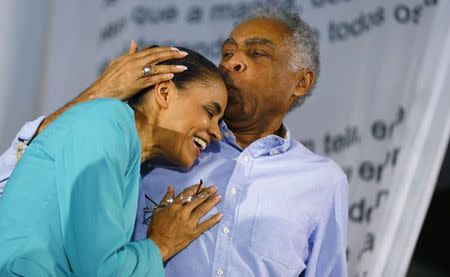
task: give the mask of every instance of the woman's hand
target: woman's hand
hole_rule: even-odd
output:
[[[159,248],[164,262],[186,247],[195,239],[220,221],[223,217],[223,213],[218,213],[199,224],[200,219],[215,206],[220,202],[220,195],[216,195],[217,188],[214,186],[203,189],[198,184],[184,190],[181,194],[174,198],[174,189],[170,185],[166,194],[160,205],[163,206],[167,203],[169,199],[173,199],[173,202],[161,208],[155,210],[147,231],[147,238],[151,239]]]

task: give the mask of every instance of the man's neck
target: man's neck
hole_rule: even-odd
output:
[[[247,147],[252,143],[257,140],[265,137],[269,135],[277,135],[281,137],[285,137],[285,131],[282,125],[282,119],[274,120],[270,122],[262,122],[262,121],[252,124],[248,126],[236,126],[231,123],[230,124],[226,121],[228,127],[233,133],[236,139],[236,143],[243,149]]]

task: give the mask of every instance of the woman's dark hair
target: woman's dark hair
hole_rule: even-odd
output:
[[[207,85],[208,81],[217,80],[221,80],[221,76],[217,67],[209,60],[200,54],[190,49],[182,47],[174,46],[179,50],[187,52],[188,55],[180,59],[174,59],[158,63],[158,65],[183,65],[187,67],[186,71],[179,73],[175,73],[173,78],[171,80],[178,89],[184,89],[195,82],[203,82]],[[128,104],[133,108],[141,103],[144,95],[154,87],[151,87],[144,89],[128,100]],[[158,47],[154,45],[146,48]]]

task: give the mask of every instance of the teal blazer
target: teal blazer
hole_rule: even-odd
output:
[[[158,247],[149,239],[131,242],[137,207],[140,178],[141,147],[136,128],[133,111],[127,104],[111,99],[101,99],[74,106],[47,127],[31,144],[24,154],[9,180],[3,195],[0,199],[0,276],[163,276],[162,261]]]

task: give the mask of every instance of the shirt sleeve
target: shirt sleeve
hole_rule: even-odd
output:
[[[8,180],[16,165],[18,160],[18,155],[19,149],[21,152],[25,151],[29,143],[33,137],[39,127],[45,116],[41,116],[34,120],[26,123],[19,132],[16,136],[12,142],[10,147],[0,156],[0,197]]]
[[[328,208],[321,224],[316,231],[314,235],[312,250],[308,263],[306,267],[305,277],[323,276],[324,277],[330,276],[335,277],[343,277],[347,276],[347,262],[346,255],[347,239],[348,217],[348,184],[346,178],[336,183],[335,187],[336,189],[330,202],[332,203]]]
[[[58,196],[64,245],[68,260],[75,276],[163,276],[162,260],[157,246],[149,239],[130,242],[136,208],[130,208],[126,203],[131,197],[137,197],[138,191],[138,183],[127,186],[125,176],[133,169],[129,166],[140,166],[140,153],[132,152],[141,150],[136,144],[137,139],[132,139],[132,132],[129,126],[116,122],[103,122],[91,117],[86,120],[81,124],[73,126],[71,131],[65,136],[64,145],[58,153],[56,167]],[[136,189],[129,187],[134,185]],[[136,196],[130,195],[136,192]]]

